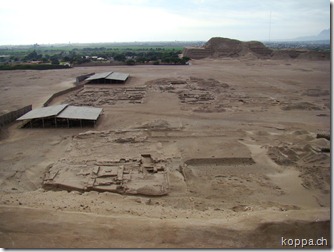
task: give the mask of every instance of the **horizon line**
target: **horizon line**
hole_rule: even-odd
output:
[[[46,46],[55,45],[68,45],[89,44],[116,44],[145,43],[177,43],[198,42],[206,42],[210,40],[211,38],[208,40],[171,40],[149,41],[124,41],[102,42],[71,42],[41,43],[35,42],[37,43],[17,44],[0,44],[0,47],[11,46],[33,46],[37,45],[39,46],[48,45]],[[285,39],[280,39],[270,40],[266,39],[260,40],[243,40],[235,39],[233,40],[238,40],[244,42],[256,41],[268,43],[279,42],[306,42],[329,41],[330,43],[330,39],[307,40]],[[211,37],[214,38],[216,37]],[[220,37],[223,38],[225,37]]]

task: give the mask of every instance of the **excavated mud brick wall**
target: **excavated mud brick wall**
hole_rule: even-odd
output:
[[[91,76],[95,74],[96,73],[89,73],[91,74],[87,74],[76,77],[76,84],[78,84],[86,79]]]
[[[63,90],[53,94],[43,105],[45,107],[49,105],[53,99],[57,97],[70,92],[76,90],[80,89],[84,87],[84,84],[79,84],[79,85],[72,87],[68,89]]]
[[[200,59],[205,58],[211,56],[212,52],[210,49],[198,48],[184,48],[183,52],[183,56],[186,57],[188,57],[192,59]]]
[[[259,55],[266,56],[271,56],[273,52],[274,51],[270,49],[265,46],[261,43],[260,42],[256,43],[258,42],[254,42],[252,43],[248,43],[247,45],[250,50],[255,53]]]
[[[4,114],[0,116],[0,127],[2,127],[14,121],[21,116],[28,112],[32,110],[32,105],[27,105],[29,106],[26,106],[17,110],[9,112],[9,113]]]

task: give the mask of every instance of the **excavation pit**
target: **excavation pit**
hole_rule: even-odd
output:
[[[211,165],[221,166],[240,165],[251,165],[255,164],[255,161],[251,158],[238,158],[233,157],[229,158],[200,158],[190,159],[185,162],[185,164],[194,166]]]

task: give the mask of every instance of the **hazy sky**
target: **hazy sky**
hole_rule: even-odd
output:
[[[216,36],[233,38],[243,40],[266,40],[285,39],[289,39],[301,36],[316,35],[323,30],[330,28],[330,0],[324,0],[89,0],[1,0],[0,5],[0,44],[33,44],[91,42],[161,41],[206,40]]]

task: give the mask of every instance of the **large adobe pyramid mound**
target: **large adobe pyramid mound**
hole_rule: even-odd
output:
[[[256,41],[247,42],[243,42],[238,40],[218,37],[214,37],[209,40],[203,47],[191,48],[185,48],[183,52],[183,56],[195,59],[199,59],[209,57],[237,57],[244,56],[248,54],[254,54],[259,57],[271,57],[273,51],[260,42]]]
[[[270,57],[272,53],[272,50],[268,48],[262,43],[257,41],[245,42],[233,39],[214,37],[209,40],[204,46],[204,48],[208,49],[212,52],[211,56],[216,57],[236,57],[243,56],[249,53],[253,53],[264,57]]]
[[[188,47],[184,48],[183,53],[183,57],[188,57],[192,59],[200,59],[210,57],[214,58],[235,57],[248,57],[264,59],[272,58],[275,59],[301,58],[306,59],[329,59],[330,55],[324,53],[305,50],[292,49],[284,50],[273,50],[267,47],[262,43],[258,41],[253,41],[245,42],[233,39],[218,37],[213,37],[201,47]]]

